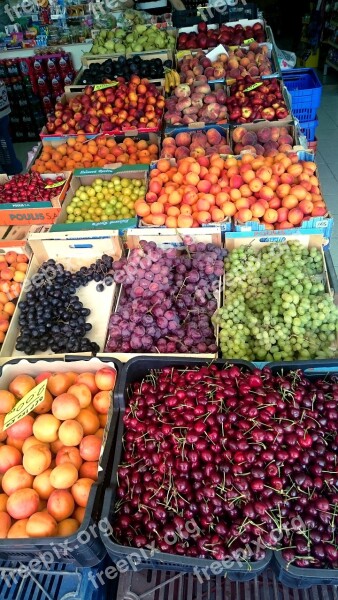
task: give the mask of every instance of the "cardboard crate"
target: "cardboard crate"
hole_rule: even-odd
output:
[[[274,121],[269,121],[265,119],[257,119],[249,123],[239,123],[241,124],[235,122],[229,121],[230,126],[236,126],[240,125],[244,127],[252,126],[250,125],[255,124],[260,124],[261,127],[265,127],[270,122],[273,126],[282,125],[294,125],[294,120],[290,100],[288,92],[286,88],[282,82],[280,82],[281,90],[288,114],[285,118]],[[230,86],[227,87],[228,95],[230,95]]]
[[[0,205],[0,225],[26,225],[33,224],[54,223],[60,212],[62,203],[63,202],[70,184],[71,172],[65,171],[61,173],[43,174],[40,176],[44,179],[55,179],[60,176],[64,177],[65,185],[55,188],[56,192],[55,196],[49,201],[45,202],[6,203]],[[5,175],[0,175],[0,185],[4,184],[12,178]]]
[[[118,230],[122,232],[127,229],[136,227],[138,220],[136,216],[134,218],[117,220],[110,220],[98,222],[88,221],[89,222],[70,223],[66,224],[67,214],[67,207],[70,203],[77,189],[82,185],[90,185],[95,179],[100,178],[106,180],[110,180],[115,174],[129,179],[140,179],[147,185],[148,173],[148,165],[126,165],[114,168],[114,164],[109,168],[96,168],[75,170],[71,183],[60,213],[52,228],[52,231],[74,231],[103,229]]]
[[[329,210],[326,215],[322,217],[313,217],[308,220],[303,222],[300,226],[285,230],[266,230],[263,224],[257,222],[251,221],[244,224],[239,224],[235,219],[234,224],[235,232],[247,233],[251,231],[252,235],[256,231],[258,235],[262,235],[263,231],[265,236],[284,235],[292,235],[307,234],[311,231],[321,235],[323,239],[323,245],[326,250],[330,248],[330,240],[332,235],[334,220]],[[313,153],[304,150],[297,153],[299,157],[302,160],[314,161]]]
[[[35,230],[28,238],[31,249],[34,253],[27,274],[27,282],[32,281],[40,266],[51,257],[73,272],[84,266],[88,266],[106,253],[113,256],[115,260],[120,258],[122,254],[122,246],[117,232],[98,232],[97,236],[92,232],[80,235],[63,233],[57,234],[48,232],[42,227],[39,231]],[[92,281],[87,286],[78,288],[76,293],[85,307],[91,310],[88,320],[94,327],[86,334],[89,339],[100,345],[100,351],[104,349],[109,319],[113,307],[116,300],[116,285],[106,286],[103,292],[96,292],[96,282]],[[15,344],[20,331],[19,322],[20,308],[16,308],[0,352],[0,357],[25,357],[25,353],[15,350]],[[24,300],[29,287],[25,285],[19,297],[19,302]],[[56,356],[49,348],[46,352],[41,352],[39,356]]]
[[[256,132],[264,128],[268,128],[269,129],[277,127],[278,128],[287,127],[289,133],[293,138],[294,145],[293,147],[293,151],[297,152],[305,149],[300,143],[297,129],[294,122],[286,125],[280,121],[274,122],[264,121],[264,125],[260,122],[249,123],[241,124],[231,124],[229,127],[229,131],[230,143],[234,150],[234,148],[236,143],[233,139],[233,134],[235,130],[239,127],[244,128],[248,131]],[[250,152],[247,150],[242,152],[245,153]]]
[[[162,228],[146,229],[142,230],[138,229],[128,230],[126,236],[126,246],[128,250],[140,247],[140,241],[153,241],[161,248],[176,248],[178,251],[184,247],[183,238],[187,236],[195,243],[201,242],[206,243],[212,243],[218,246],[222,246],[222,233],[220,227],[209,227],[198,229],[179,229],[175,230],[171,229]],[[212,354],[184,354],[180,353],[170,354],[159,354],[160,356],[183,357],[198,357],[212,360],[218,357],[218,353]],[[113,353],[120,361],[125,362],[136,356],[157,356],[156,354],[143,352],[141,353]],[[222,286],[222,278],[220,278],[217,292],[214,294],[217,300],[218,308],[221,306]],[[114,313],[118,308],[123,290],[123,284],[119,290]],[[215,334],[215,343],[218,345],[219,328],[217,327]],[[106,342],[107,343],[109,339],[109,333]]]

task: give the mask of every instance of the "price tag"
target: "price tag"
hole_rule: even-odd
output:
[[[118,84],[117,80],[116,82],[113,82],[105,84],[95,84],[93,88],[94,92],[111,87],[118,85]]]
[[[231,50],[235,50],[240,46],[237,45],[235,46],[229,46],[229,49]]]
[[[255,40],[254,38],[249,38],[245,40],[244,40],[243,44],[246,45],[248,45],[256,41]]]
[[[186,56],[192,55],[192,52],[189,50],[180,50],[182,51],[178,51],[176,55],[178,60]]]
[[[249,92],[263,85],[263,82],[258,82],[254,84],[245,89],[244,92]]]
[[[64,185],[65,184],[65,180],[61,181],[59,181],[55,183],[45,186],[45,189],[50,189],[59,187]]]
[[[5,417],[4,421],[3,430],[5,430],[35,410],[34,409],[45,399],[45,394],[48,381],[45,379],[24,396]]]

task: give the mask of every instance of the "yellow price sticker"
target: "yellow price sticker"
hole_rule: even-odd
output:
[[[244,92],[249,92],[263,85],[263,82],[258,82],[254,84],[245,89]]]
[[[256,41],[255,40],[254,38],[249,38],[245,40],[244,40],[243,44],[246,45],[248,45]]]
[[[41,382],[23,397],[5,417],[4,421],[3,430],[5,430],[35,410],[35,409],[45,398],[45,394],[48,381],[46,379]]]
[[[62,181],[61,181],[45,186],[45,189],[50,189],[59,187],[64,185],[65,184],[65,180],[64,180]]]
[[[182,51],[178,51],[176,55],[178,59],[183,58],[185,56],[193,55],[191,54],[193,53],[189,50],[180,50]]]
[[[240,46],[236,45],[234,46],[229,46],[229,49],[231,50],[235,50]]]
[[[108,89],[106,88],[112,87],[118,85],[118,82],[116,81],[114,82],[113,82],[105,84],[95,84],[93,88],[94,92],[99,91],[103,89]]]

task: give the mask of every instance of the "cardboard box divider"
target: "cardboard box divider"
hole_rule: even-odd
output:
[[[184,237],[189,237],[193,243],[203,242],[204,243],[212,243],[218,246],[222,246],[222,233],[220,227],[208,227],[210,228],[175,229],[137,229],[128,230],[126,236],[126,244],[127,250],[131,250],[140,247],[140,241],[153,241],[161,248],[175,248],[179,251],[184,248]],[[184,357],[195,357],[206,358],[212,360],[218,357],[218,352],[214,354],[208,353],[197,354],[181,353],[170,354],[161,352],[161,356]],[[140,356],[140,353],[114,353],[112,354],[122,362],[126,362],[135,356]],[[220,278],[217,290],[213,294],[217,301],[218,309],[221,305],[222,293],[222,278]],[[114,312],[117,311],[123,291],[123,285],[120,287]],[[215,332],[216,343],[218,346],[219,328],[218,325]],[[157,356],[153,353],[141,352],[142,356]],[[109,339],[109,333],[108,331],[107,343]]]
[[[72,272],[77,271],[82,266],[88,266],[106,253],[114,257],[114,261],[122,256],[122,246],[117,232],[101,232],[100,236],[94,238],[91,232],[80,236],[74,235],[70,236],[66,234],[52,235],[40,231],[33,234],[27,238],[33,254],[26,278],[26,282],[34,282],[34,278],[43,262],[51,258],[62,264]],[[92,323],[92,329],[86,334],[89,339],[99,344],[100,350],[104,349],[109,319],[116,300],[116,285],[106,286],[103,292],[97,292],[96,287],[97,283],[93,281],[86,286],[78,288],[76,293],[85,307],[90,309],[91,313],[86,321]],[[0,357],[25,357],[25,353],[15,350],[15,344],[20,331],[19,324],[20,309],[16,308],[0,352]],[[26,284],[22,289],[18,302],[25,300],[29,288]],[[56,356],[49,348],[46,352],[39,352],[39,356]],[[87,355],[87,353],[80,353],[80,355]]]

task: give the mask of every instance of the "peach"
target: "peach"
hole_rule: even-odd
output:
[[[235,202],[235,204],[237,211],[243,208],[249,208],[250,206],[250,200],[247,198],[241,198]]]
[[[231,188],[235,188],[238,189],[242,186],[244,182],[241,176],[239,175],[233,175],[230,179],[230,180],[229,184]]]
[[[314,217],[319,216],[325,216],[327,213],[327,209],[326,207],[316,206],[313,208],[312,215],[310,215]]]
[[[100,425],[99,417],[94,411],[89,408],[85,409],[82,409],[76,419],[82,426],[84,435],[93,434],[99,429]]]
[[[265,211],[265,209],[263,205],[258,201],[258,202],[253,203],[250,208],[251,211],[254,218],[260,218],[264,215]]]
[[[100,392],[94,396],[93,401],[93,406],[98,413],[101,414],[108,414],[109,409],[112,397],[111,393],[107,391],[102,391]]]
[[[289,195],[291,190],[291,186],[289,184],[285,183],[280,185],[279,185],[276,190],[276,194],[279,198],[283,198]]]
[[[12,493],[9,497],[7,503],[7,511],[11,517],[17,520],[29,518],[33,514],[38,510],[39,502],[39,496],[37,492],[33,489],[29,488],[21,488]]]
[[[227,201],[229,202],[224,202],[222,205],[222,210],[225,216],[226,217],[230,217],[235,215],[237,209],[236,208],[235,204],[233,202]]]
[[[22,440],[10,437],[11,436],[7,436],[6,442],[8,446],[12,446],[22,451],[22,445],[23,447],[24,440]],[[0,420],[2,416],[3,418],[3,415],[0,415]],[[4,434],[8,432],[6,431],[5,431]]]
[[[85,507],[77,506],[72,516],[72,518],[76,519],[79,523],[82,523],[84,519],[85,515]]]
[[[36,378],[35,376],[35,381],[36,385],[37,385],[46,379],[48,379],[52,374],[53,373],[47,371],[40,373]]]
[[[244,184],[239,188],[242,197],[247,198],[251,196],[252,195],[252,191],[250,189],[249,185],[245,184]]]
[[[283,223],[281,222],[287,221],[288,214],[289,210],[285,207],[281,207],[277,210],[278,216],[278,220],[277,218],[278,223]]]
[[[291,185],[295,183],[295,178],[290,174],[286,172],[287,173],[283,173],[280,177],[280,181],[281,183],[285,183]]]
[[[29,538],[28,533],[27,535],[26,529],[28,521],[28,518],[24,519],[21,519],[16,521],[11,527],[8,532],[7,537],[9,539],[18,539]]]
[[[297,199],[301,201],[306,199],[307,192],[305,188],[301,185],[296,185],[292,187],[291,192],[293,195],[297,197]]]
[[[32,435],[33,431],[34,417],[27,415],[11,426],[7,430],[7,435],[15,439],[20,440],[24,440]]]
[[[0,414],[6,414],[11,411],[14,407],[16,403],[16,399],[14,395],[10,392],[6,390],[0,390]]]
[[[303,199],[305,200],[301,200],[299,204],[299,209],[306,215],[308,215],[312,213],[314,206],[314,204],[310,201]]]
[[[16,398],[20,399],[25,396],[28,392],[36,386],[35,380],[31,376],[27,375],[19,375],[13,379],[9,385],[9,390]]]
[[[14,466],[21,465],[22,461],[22,453],[16,448],[6,445],[0,446],[0,474],[4,473]]]
[[[45,442],[42,442],[33,436],[31,436],[28,438],[23,442],[22,451],[24,453],[30,448],[34,446],[40,446],[42,445],[48,448],[50,447],[49,443]]]
[[[77,383],[73,385],[68,389],[68,393],[71,394],[77,398],[79,402],[80,406],[81,409],[86,408],[90,403],[92,399],[92,396],[91,391],[88,386],[82,383]]]
[[[254,178],[251,182],[250,180],[249,186],[250,188],[253,193],[257,193],[262,189],[263,185],[263,184],[262,180],[258,178]]]
[[[276,197],[269,201],[269,208],[271,208],[277,210],[281,207],[282,203],[281,199],[280,199]]]
[[[276,177],[278,176],[273,175],[271,179],[266,185],[275,191],[276,191],[277,188],[279,184],[279,178]]]
[[[271,179],[272,175],[272,170],[270,167],[262,166],[264,167],[260,167],[256,172],[256,177],[257,177],[262,180],[263,183],[267,183]]]
[[[250,168],[246,170],[245,171],[242,167],[240,171],[240,172],[244,182],[248,184],[253,180],[255,179],[255,172]]]
[[[281,162],[277,162],[272,165],[272,170],[274,175],[280,176],[285,172],[285,168],[283,164]]]
[[[79,447],[81,458],[85,461],[95,461],[99,460],[101,449],[102,442],[100,438],[94,435],[86,435],[82,440]]]
[[[38,475],[34,478],[33,484],[33,488],[38,494],[41,500],[47,500],[55,488],[51,485],[50,480],[50,476],[52,472],[52,468],[48,468],[42,473]]]
[[[80,454],[80,450],[75,447],[62,447],[58,452],[55,459],[56,466],[66,463],[71,463],[79,470],[81,466],[83,461]]]
[[[68,419],[63,421],[59,429],[58,434],[60,441],[66,446],[77,446],[81,441],[83,437],[83,428],[81,424],[77,421],[73,419]]]
[[[270,201],[275,197],[275,193],[272,189],[267,186],[263,186],[259,192],[259,197],[269,202]]]
[[[199,192],[204,193],[209,193],[212,183],[206,180],[200,180],[197,184],[197,186],[196,186]]]
[[[289,212],[288,216],[288,220],[291,224],[296,225],[300,225],[304,218],[304,213],[298,208],[292,208]]]
[[[52,394],[46,388],[44,400],[33,410],[37,414],[44,414],[50,412],[52,406],[53,398]]]
[[[35,437],[39,440],[43,442],[55,442],[58,438],[58,433],[61,422],[54,415],[48,414],[42,414],[37,417],[33,425],[33,433]]]
[[[81,409],[79,401],[77,397],[67,392],[60,395],[55,398],[52,404],[52,412],[54,416],[60,421],[64,421],[68,419],[75,419],[79,414]]]
[[[79,375],[78,376],[76,380],[76,383],[82,383],[86,385],[90,390],[92,395],[95,395],[99,390],[95,382],[95,374],[88,372],[86,372]]]
[[[82,464],[79,470],[79,477],[82,478],[89,478],[95,481],[97,480],[98,474],[98,461],[87,461]]]
[[[48,537],[53,537],[57,535],[57,523],[53,517],[53,516],[45,512],[36,512],[30,516],[26,525],[26,531],[29,537],[33,538]]]
[[[298,200],[295,195],[289,194],[282,199],[282,206],[283,206],[289,209],[289,210],[294,208],[298,206]]]
[[[239,222],[244,223],[251,221],[253,215],[252,214],[251,210],[246,208],[242,208],[244,209],[240,209],[237,213],[237,218]]]
[[[89,478],[80,478],[72,485],[71,492],[77,505],[83,508],[87,506],[89,494],[92,486],[95,481]]]
[[[114,389],[117,375],[116,369],[108,367],[104,367],[95,373],[95,382],[100,391],[109,391]]]
[[[53,491],[48,500],[47,505],[47,509],[49,514],[58,522],[70,517],[74,511],[75,506],[74,499],[71,493],[67,490],[62,490],[58,489]]]
[[[34,477],[27,472],[22,465],[16,465],[11,467],[4,473],[1,484],[2,486],[3,492],[9,496],[19,489],[32,487]]]
[[[0,493],[0,511],[5,511],[6,509],[7,502],[8,498],[8,495],[4,493]]]
[[[191,143],[191,136],[189,132],[181,132],[177,134],[175,138],[175,142],[177,146],[182,146],[189,147]]]
[[[296,178],[300,176],[303,173],[303,169],[302,165],[298,163],[299,164],[292,164],[287,168],[287,172],[292,175]]]
[[[269,209],[266,210],[264,216],[264,221],[267,223],[272,224],[278,221],[278,215],[277,210],[269,208]]]
[[[57,526],[57,534],[55,534],[59,537],[68,537],[75,533],[79,528],[80,524],[76,519],[72,518],[68,518],[59,522]]]
[[[48,380],[47,388],[53,396],[57,396],[65,393],[72,384],[73,383],[70,377],[65,373],[53,373]]]
[[[50,482],[52,486],[56,489],[68,489],[77,481],[78,477],[78,471],[74,464],[70,463],[64,463],[57,466],[53,469],[50,475]]]
[[[241,142],[241,141],[243,137],[247,132],[247,130],[243,127],[236,127],[233,131],[232,136],[234,141],[237,143]]]
[[[0,511],[0,538],[6,538],[12,523],[10,515],[5,511]]]
[[[40,446],[34,446],[30,448],[24,453],[23,460],[23,465],[27,472],[32,475],[36,476],[40,474],[46,470],[50,465],[52,460],[52,456],[50,450],[42,445]]]

